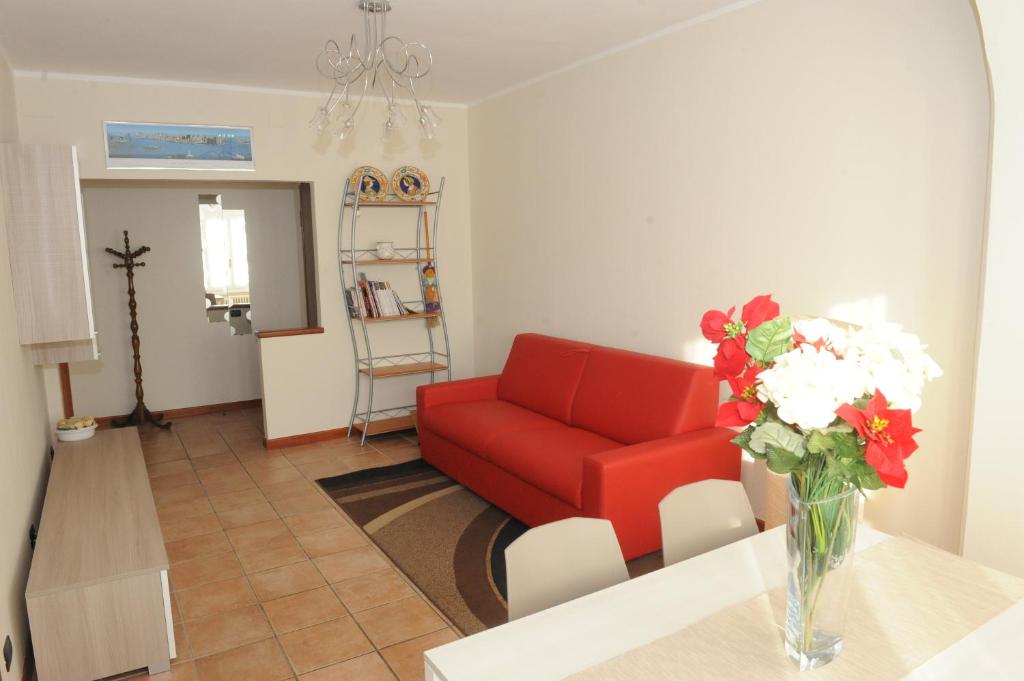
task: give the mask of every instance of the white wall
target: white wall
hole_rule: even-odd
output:
[[[1024,369],[1018,359],[1024,327],[1019,301],[1021,260],[1024,255],[1024,72],[1024,8],[1018,0],[977,0],[992,83],[993,117],[991,178],[977,375],[975,386],[970,470],[963,547],[966,556],[1024,577],[1024,509],[1019,498],[1024,485],[1024,447],[1019,436],[1020,386],[1024,384]]]
[[[47,416],[40,370],[33,365],[29,352],[19,345],[5,223],[0,209],[0,534],[4,542],[0,548],[0,647],[7,636],[11,637],[15,652],[11,672],[2,672],[5,679],[21,679],[28,633],[24,594],[31,554],[28,539],[29,526],[38,521],[43,490],[49,466]],[[11,73],[3,54],[0,49],[0,143],[18,141]]]
[[[209,323],[205,309],[198,204],[199,194],[220,194],[225,209],[240,208],[246,212],[254,330],[292,328],[305,325],[298,196],[297,185],[282,183],[197,183],[86,181],[83,193],[96,327],[100,338],[101,360],[71,364],[72,389],[77,414],[107,416],[127,413],[135,404],[125,272],[111,267],[117,260],[103,249],[123,250],[122,230],[128,229],[133,247],[145,245],[154,249],[142,258],[146,266],[135,271],[146,404],[155,411],[260,398],[256,336],[230,336],[227,322]]]
[[[917,422],[924,428],[907,490],[881,492],[869,505],[868,518],[883,529],[906,532],[946,548],[957,548],[963,498],[982,236],[989,114],[986,78],[977,27],[968,0],[766,0],[553,76],[470,108],[470,132],[477,371],[498,371],[516,332],[537,331],[675,357],[701,360],[706,352],[697,324],[705,309],[743,303],[757,293],[773,293],[789,314],[827,315],[860,322],[883,317],[900,322],[926,340],[947,375],[929,387]]]
[[[435,179],[447,176],[440,263],[452,342],[453,365],[456,376],[472,375],[474,358],[472,286],[470,255],[468,154],[465,107],[444,106],[439,109],[444,121],[437,137],[431,142],[421,141],[416,130],[407,130],[405,146],[385,145],[379,140],[380,104],[368,104],[361,115],[364,121],[353,138],[340,143],[325,136],[318,139],[306,125],[321,98],[237,88],[206,88],[50,78],[20,77],[16,79],[20,130],[24,142],[60,142],[78,144],[83,179],[131,179],[308,181],[312,181],[322,334],[262,341],[265,346],[285,344],[288,352],[265,351],[262,360],[263,381],[269,386],[304,377],[286,411],[268,413],[268,437],[279,437],[347,426],[354,386],[350,341],[338,275],[336,233],[341,185],[357,165],[372,164],[389,173],[403,164],[417,165]],[[253,126],[256,172],[142,171],[107,171],[104,166],[102,120],[120,120],[243,125]]]

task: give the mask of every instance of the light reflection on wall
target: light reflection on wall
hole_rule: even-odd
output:
[[[878,323],[886,321],[887,309],[887,299],[885,295],[877,295],[872,297],[864,298],[851,302],[838,304],[829,308],[826,314],[827,318],[863,325]]]
[[[711,366],[716,351],[714,344],[702,337],[697,337],[685,341],[682,345],[680,358],[684,361],[702,365]]]

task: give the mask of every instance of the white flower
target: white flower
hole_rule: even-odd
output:
[[[849,403],[865,394],[867,377],[864,371],[853,362],[838,358],[832,353],[825,350],[819,351],[812,346],[806,344],[776,358],[773,366],[759,374],[758,396],[761,401],[774,403],[780,420],[806,430],[827,427],[836,419],[835,410],[843,404]]]
[[[813,344],[817,341],[823,341],[840,355],[844,355],[848,341],[848,334],[847,330],[836,325],[825,318],[793,320],[794,331],[804,337],[807,343]]]
[[[873,394],[876,389],[881,391],[893,408],[917,410],[921,407],[921,395],[924,383],[942,375],[942,370],[928,354],[916,335],[903,332],[898,324],[885,323],[853,331],[849,334],[848,345],[845,352],[846,359],[855,362],[865,372],[867,393]]]

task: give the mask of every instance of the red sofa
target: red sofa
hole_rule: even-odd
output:
[[[416,393],[421,456],[428,462],[531,527],[572,516],[605,517],[613,523],[625,558],[630,559],[661,548],[658,502],[677,486],[709,478],[739,480],[741,450],[730,443],[733,431],[713,427],[718,401],[718,384],[710,368],[663,358],[534,334],[517,335],[501,375],[419,386]]]

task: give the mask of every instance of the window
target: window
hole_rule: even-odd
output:
[[[252,332],[251,319],[249,269],[245,212],[239,209],[223,209],[220,195],[199,195],[199,210],[206,310],[208,322],[227,322],[232,335],[248,335]]]
[[[190,297],[195,298],[195,312],[205,308],[205,316],[211,325],[230,328],[232,335],[248,335],[255,331],[316,326],[318,317],[312,211],[312,187],[307,183],[237,183],[203,185],[187,195],[199,219],[190,236],[192,260],[188,264]]]
[[[212,203],[199,203],[202,241],[205,292],[214,298],[213,304],[231,304],[234,299],[249,298],[249,271],[244,210],[223,210],[218,195]]]

